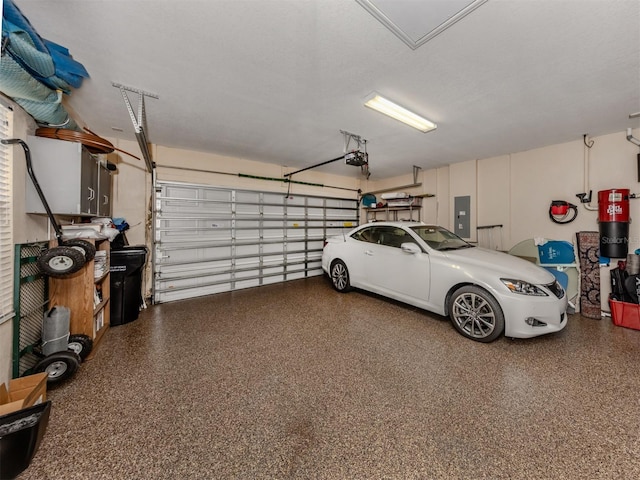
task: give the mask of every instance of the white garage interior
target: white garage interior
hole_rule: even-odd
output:
[[[640,474],[639,375],[640,331],[613,324],[611,271],[628,257],[594,259],[588,275],[578,259],[552,267],[569,274],[567,327],[559,332],[530,339],[504,338],[482,345],[459,336],[445,317],[359,290],[344,295],[334,291],[320,264],[325,240],[369,221],[406,220],[444,226],[474,245],[535,259],[536,245],[555,240],[576,245],[577,233],[599,232],[598,191],[629,190],[628,253],[640,248],[640,53],[640,0],[175,0],[85,1],[3,0],[3,60],[0,64],[0,138],[24,139],[30,146],[36,174],[54,207],[55,221],[72,230],[94,216],[125,221],[128,245],[148,252],[141,265],[139,318],[117,324],[112,314],[118,290],[113,267],[94,282],[93,272],[77,274],[71,283],[41,275],[34,259],[56,240],[56,232],[35,191],[20,146],[0,144],[0,384],[27,374],[38,359],[29,346],[39,340],[43,311],[61,301],[71,305],[73,322],[85,322],[95,348],[72,378],[47,390],[52,406],[47,431],[32,462],[18,478],[635,478]],[[51,87],[52,60],[39,57],[41,78],[12,76],[27,71],[20,53],[39,46],[6,18],[18,8],[39,37],[62,47],[74,61],[73,82]],[[377,94],[431,122],[421,131],[364,105]],[[549,217],[553,200],[573,204],[576,219],[560,224]],[[413,203],[397,207],[385,205],[384,194],[405,193]],[[70,134],[104,141],[89,155]],[[100,257],[117,258],[109,241],[93,241]],[[93,203],[81,204],[76,191],[87,182]],[[625,303],[625,315],[640,318],[640,306]],[[62,163],[54,149],[78,151]],[[585,282],[594,282],[587,312]]]

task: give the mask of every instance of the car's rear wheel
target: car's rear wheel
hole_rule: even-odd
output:
[[[345,293],[351,290],[349,274],[348,270],[344,262],[340,260],[335,260],[331,265],[330,274],[333,287],[339,292]]]
[[[451,297],[449,305],[449,312],[452,323],[459,332],[466,337],[479,342],[490,342],[498,338],[504,330],[504,315],[496,299],[482,288],[469,285],[457,289]]]

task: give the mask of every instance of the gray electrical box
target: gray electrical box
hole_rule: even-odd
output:
[[[454,233],[463,238],[470,238],[470,210],[471,196],[461,196],[459,197],[454,197]]]
[[[89,152],[81,143],[33,136],[28,136],[26,142],[29,147],[33,171],[53,214],[80,216],[111,216],[111,172],[100,161],[99,157]],[[27,175],[26,182],[26,212],[40,214],[47,213],[31,179]]]

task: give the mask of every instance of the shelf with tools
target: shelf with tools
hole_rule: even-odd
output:
[[[366,217],[367,222],[384,221],[420,221],[420,211],[421,207],[420,205],[410,206],[391,206],[387,205],[380,207],[365,207]],[[404,219],[402,213],[408,213],[409,217]]]

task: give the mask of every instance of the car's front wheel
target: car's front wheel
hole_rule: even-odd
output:
[[[500,306],[493,296],[480,287],[469,285],[457,289],[451,297],[449,305],[449,314],[454,327],[464,336],[473,340],[486,343],[497,339],[504,330],[504,315]]]
[[[345,264],[342,260],[335,260],[331,265],[330,271],[330,275],[333,287],[339,292],[344,293],[348,292],[351,288],[349,274],[348,270]]]

